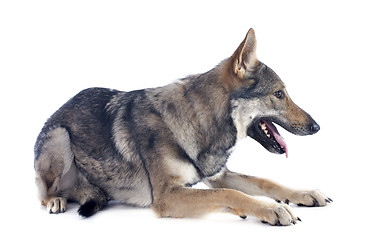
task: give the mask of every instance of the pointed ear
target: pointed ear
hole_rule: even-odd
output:
[[[256,56],[256,39],[254,30],[251,28],[248,32],[245,38],[232,56],[233,60],[233,71],[238,77],[242,79],[245,77],[245,73],[254,69],[259,63],[259,62]]]

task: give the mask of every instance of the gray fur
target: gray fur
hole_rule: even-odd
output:
[[[272,152],[283,153],[282,149],[270,145],[258,132],[259,119],[266,117],[275,121],[293,133],[310,134],[309,126],[315,122],[304,115],[304,122],[299,133],[288,119],[284,105],[276,106],[272,93],[279,88],[283,89],[284,85],[273,71],[255,58],[255,40],[250,31],[247,35],[252,37],[243,42],[233,56],[206,73],[190,76],[163,87],[126,92],[101,88],[92,88],[84,90],[72,98],[48,119],[36,141],[35,150],[35,159],[36,181],[42,203],[47,206],[50,212],[58,213],[66,210],[66,199],[73,200],[81,204],[79,213],[84,216],[90,216],[106,205],[109,200],[116,200],[127,204],[145,207],[159,201],[163,194],[174,186],[189,186],[225,171],[226,162],[237,141],[248,134]],[[229,68],[237,54],[242,54],[243,61],[237,71]],[[239,80],[233,77],[233,72],[244,78]],[[243,74],[243,68],[248,70]]]
[[[48,120],[38,138],[35,148],[35,170],[50,191],[41,194],[42,200],[49,195],[59,195],[83,203],[90,199],[82,199],[77,197],[78,184],[85,179],[91,185],[102,190],[107,199],[112,199],[134,205],[143,206],[149,206],[152,202],[151,186],[147,166],[155,168],[155,162],[158,155],[166,156],[166,150],[180,161],[190,164],[198,175],[184,185],[191,185],[206,177],[213,175],[223,167],[229,155],[227,151],[236,143],[236,132],[230,113],[230,105],[215,106],[210,97],[218,90],[211,83],[209,88],[201,88],[200,84],[206,86],[204,82],[209,81],[213,82],[215,77],[213,71],[206,74],[189,77],[165,87],[129,92],[121,92],[109,89],[95,88],[84,90],[71,99]],[[62,181],[70,174],[71,181]],[[67,171],[74,168],[75,173]],[[56,187],[55,181],[60,182]],[[224,104],[219,101],[218,105]]]

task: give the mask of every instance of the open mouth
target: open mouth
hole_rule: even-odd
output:
[[[288,150],[287,145],[285,141],[278,131],[276,127],[270,120],[261,119],[257,121],[254,121],[253,123],[248,130],[248,135],[256,140],[260,143],[268,150],[274,153],[277,153],[281,154],[285,153],[286,157],[288,157]]]

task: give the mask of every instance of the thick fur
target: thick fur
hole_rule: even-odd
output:
[[[49,118],[38,137],[35,147],[35,160],[36,180],[42,204],[47,206],[49,213],[65,212],[67,200],[73,200],[81,204],[79,215],[90,216],[106,205],[109,200],[116,200],[130,205],[151,206],[160,217],[189,217],[201,215],[213,211],[227,211],[240,216],[256,216],[262,221],[275,225],[288,225],[296,223],[298,219],[287,205],[279,203],[268,203],[254,199],[248,195],[264,195],[281,202],[313,206],[324,206],[331,200],[318,191],[296,191],[267,180],[231,172],[226,167],[227,160],[238,141],[248,135],[258,141],[271,152],[283,153],[285,149],[260,134],[257,126],[262,118],[277,123],[292,133],[300,135],[312,134],[318,131],[319,127],[310,116],[291,101],[281,80],[272,70],[258,60],[256,56],[256,40],[254,32],[251,28],[245,38],[233,55],[208,72],[188,77],[164,87],[125,92],[101,88],[91,88],[78,93]],[[189,187],[202,180],[212,189],[202,190]]]

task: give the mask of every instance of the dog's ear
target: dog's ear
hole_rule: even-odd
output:
[[[254,69],[259,63],[259,62],[256,56],[256,39],[254,30],[251,28],[248,32],[245,38],[232,56],[233,60],[233,72],[241,79],[245,78],[245,73],[250,71]]]

